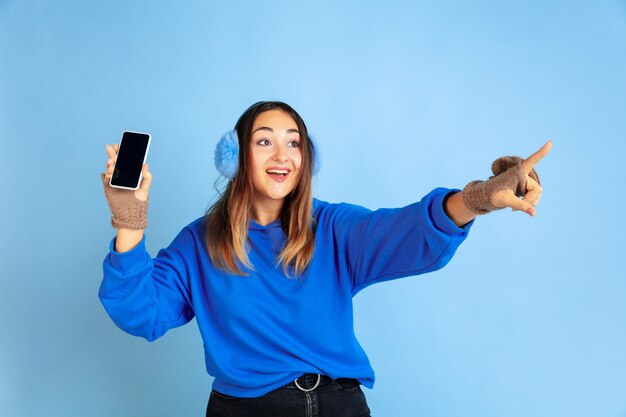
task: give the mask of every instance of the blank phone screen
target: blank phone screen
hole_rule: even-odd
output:
[[[136,188],[139,182],[141,171],[144,161],[149,142],[149,135],[140,133],[130,132],[124,132],[118,153],[114,171],[112,177],[111,184],[131,188]]]

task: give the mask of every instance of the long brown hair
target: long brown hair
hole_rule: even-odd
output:
[[[249,222],[252,217],[253,197],[253,186],[249,170],[252,126],[258,115],[266,111],[277,109],[285,112],[293,118],[299,130],[302,156],[301,174],[297,185],[286,198],[280,215],[282,227],[288,239],[278,258],[278,262],[282,263],[285,274],[289,276],[288,267],[292,266],[295,276],[301,275],[310,263],[313,255],[315,235],[314,224],[312,216],[312,189],[313,145],[309,139],[305,123],[296,111],[285,103],[276,101],[262,101],[252,105],[242,114],[235,126],[239,142],[238,169],[236,175],[229,182],[216,203],[209,208],[206,214],[205,238],[211,262],[219,269],[238,275],[247,275],[243,269],[255,270],[248,257],[247,237]]]

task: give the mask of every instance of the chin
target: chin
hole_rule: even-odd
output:
[[[289,192],[285,193],[272,193],[268,195],[270,199],[277,200],[283,200],[291,193]]]

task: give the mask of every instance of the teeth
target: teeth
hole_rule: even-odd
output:
[[[288,174],[288,171],[286,170],[267,170],[266,172],[275,174],[286,175]]]

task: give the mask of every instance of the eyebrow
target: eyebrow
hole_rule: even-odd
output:
[[[252,132],[253,134],[261,130],[266,130],[270,132],[274,132],[275,131],[271,128],[266,126],[262,126],[260,127],[259,127]],[[289,129],[288,128],[287,133],[301,133],[297,130],[299,129]]]

